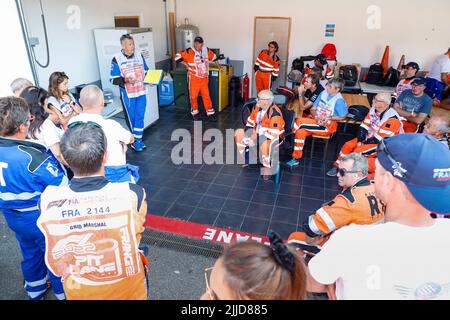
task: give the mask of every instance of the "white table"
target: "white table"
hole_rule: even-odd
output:
[[[391,93],[391,94],[395,92],[395,87],[380,86],[372,84],[369,84],[365,82],[359,82],[360,87],[362,92],[365,93],[373,94],[384,93]]]

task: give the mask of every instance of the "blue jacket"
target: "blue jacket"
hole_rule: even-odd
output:
[[[0,207],[3,211],[28,212],[34,212],[38,211],[38,203],[42,192],[50,185],[64,185],[68,183],[67,177],[56,162],[53,157],[49,156],[44,146],[30,141],[0,138]]]

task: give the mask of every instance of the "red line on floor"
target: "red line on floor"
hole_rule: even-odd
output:
[[[154,215],[148,214],[146,220],[145,227],[158,231],[170,233],[187,237],[211,241],[222,244],[227,244],[239,241],[247,241],[251,240],[263,243],[268,244],[268,237],[237,231],[200,224]]]

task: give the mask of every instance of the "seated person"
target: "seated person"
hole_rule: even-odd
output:
[[[366,157],[375,157],[378,144],[383,138],[397,135],[403,132],[402,123],[398,114],[393,108],[390,108],[391,97],[389,93],[380,93],[376,95],[372,102],[373,105],[363,122],[360,126],[358,132],[357,137],[345,143],[342,148],[338,158],[334,164],[334,167],[327,172],[327,176],[337,176],[339,165],[343,157],[353,152],[354,153],[361,154]],[[369,167],[369,172],[374,172],[374,168]]]
[[[319,68],[322,72],[322,76],[326,79],[330,80],[331,79],[335,77],[334,72],[328,65],[328,60],[327,62],[326,57],[324,54],[320,54],[318,55],[317,55],[314,61],[315,66]]]
[[[351,224],[379,224],[384,222],[384,214],[385,208],[382,202],[375,197],[375,184],[367,179],[368,171],[368,167],[366,159],[361,155],[353,153],[344,157],[339,165],[338,174],[338,183],[344,190],[333,199],[333,200],[323,205],[315,214],[310,216],[307,223],[304,226],[304,232],[296,232],[290,235],[288,243],[296,246],[302,252],[310,256],[316,254],[320,251],[320,247],[334,231]]]
[[[402,67],[404,71],[404,79],[400,80],[393,95],[393,98],[396,99],[400,96],[403,91],[412,89],[412,85],[411,84],[412,80],[416,77],[416,75],[419,70],[419,65],[415,62],[409,62],[409,63]]]
[[[49,109],[57,115],[59,119],[59,122],[63,128],[67,126],[67,124],[71,117],[81,113],[82,109],[77,103],[73,95],[69,91],[68,81],[69,79],[67,75],[63,72],[55,72],[50,75],[49,81],[49,90],[50,98],[48,99],[48,103]]]
[[[418,128],[424,121],[430,112],[432,107],[432,99],[424,93],[426,86],[426,78],[420,77],[415,79],[411,82],[412,88],[411,90],[405,90],[397,99],[393,107],[403,119],[403,128],[406,133],[412,133],[417,132]]]
[[[282,116],[282,113],[279,107],[273,103],[274,97],[273,93],[269,90],[263,90],[258,95],[258,101],[247,121],[245,129],[237,129],[235,135],[235,139],[239,153],[245,157],[245,163],[250,164],[250,151],[254,151],[256,146],[260,148],[260,154],[262,154],[262,163],[265,168],[264,173],[265,178],[270,175],[268,169],[273,168],[274,160],[277,164],[276,169],[278,172],[279,168],[278,160],[276,157],[281,138],[284,132],[285,122]]]
[[[10,85],[11,90],[13,93],[15,97],[20,97],[20,96],[24,89],[25,89],[28,87],[33,86],[33,83],[30,81],[24,78],[15,78]]]
[[[295,166],[299,164],[299,160],[302,156],[306,137],[313,135],[329,137],[336,132],[338,125],[338,121],[345,119],[348,112],[347,104],[342,96],[341,92],[344,86],[344,80],[337,78],[333,78],[327,85],[326,90],[324,90],[316,100],[310,110],[313,118],[297,118],[295,121],[293,131],[295,134],[293,158],[286,164],[290,166]]]
[[[321,93],[321,92],[325,90],[323,86],[320,83],[320,76],[316,74],[311,74],[305,77],[304,83],[298,88],[298,95],[299,95],[297,107],[295,111],[297,117],[302,116],[303,112],[311,108]]]
[[[437,99],[438,101],[442,101],[442,94],[447,86],[450,85],[450,79],[447,77],[450,73],[450,47],[446,53],[437,57],[432,66],[427,78],[427,87],[425,93],[433,99]]]
[[[81,122],[86,123],[92,122],[98,124],[103,130],[106,136],[108,144],[107,143],[108,158],[105,165],[105,175],[109,182],[126,182],[135,183],[139,180],[138,167],[126,163],[126,155],[127,145],[134,142],[134,135],[128,130],[124,128],[117,122],[111,119],[104,119],[101,114],[104,108],[104,96],[101,89],[94,85],[90,85],[83,88],[80,94],[80,102],[83,106],[83,113],[72,118],[69,122],[69,128],[73,125]]]
[[[445,145],[449,147],[448,133],[450,129],[450,121],[448,117],[442,116],[434,116],[429,119],[429,120],[427,124],[425,125],[423,133],[428,134],[432,136]]]

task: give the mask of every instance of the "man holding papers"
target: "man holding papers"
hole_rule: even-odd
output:
[[[135,151],[139,152],[143,151],[146,147],[142,140],[144,128],[144,119],[146,107],[146,99],[147,89],[144,83],[145,76],[149,69],[141,53],[136,51],[133,37],[127,33],[120,38],[122,49],[112,60],[110,79],[111,83],[120,87],[121,98],[124,108],[125,118],[130,129],[134,135],[135,141],[131,146]]]

